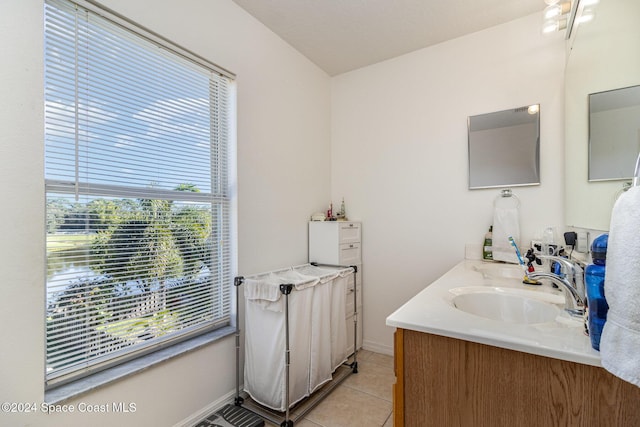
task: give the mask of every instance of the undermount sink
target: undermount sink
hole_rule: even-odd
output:
[[[488,319],[509,323],[524,324],[531,324],[552,322],[562,313],[562,309],[557,305],[563,303],[564,297],[560,295],[551,294],[544,292],[529,291],[522,289],[517,289],[497,287],[472,287],[455,288],[450,290],[453,295],[452,302],[454,307],[464,312]]]

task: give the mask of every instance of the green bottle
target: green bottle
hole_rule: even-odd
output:
[[[483,259],[486,260],[493,260],[492,245],[492,226],[490,226],[488,231],[485,235],[483,247]]]

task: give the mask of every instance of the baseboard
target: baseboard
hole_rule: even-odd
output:
[[[385,345],[375,342],[363,340],[363,349],[371,351],[377,353],[384,354],[392,356],[394,355],[394,351],[393,346]]]
[[[189,427],[193,426],[197,423],[218,410],[228,403],[233,403],[235,398],[236,391],[234,390],[227,393],[215,401],[201,409],[201,410],[191,415],[185,419],[175,424],[174,427]]]

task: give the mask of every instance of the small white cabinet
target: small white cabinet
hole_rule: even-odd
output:
[[[357,347],[362,348],[362,269],[361,246],[361,223],[345,221],[323,221],[317,222],[311,221],[309,225],[309,262],[316,262],[320,264],[351,266],[356,266],[358,270],[356,276],[357,304],[354,300],[354,286],[352,281],[347,288],[346,312],[349,353],[353,352],[353,346],[355,330],[354,325],[355,308],[357,307]]]

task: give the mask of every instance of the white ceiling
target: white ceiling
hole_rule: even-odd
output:
[[[546,6],[543,0],[232,0],[324,70],[331,76],[372,64],[432,45],[478,31],[541,11]]]

